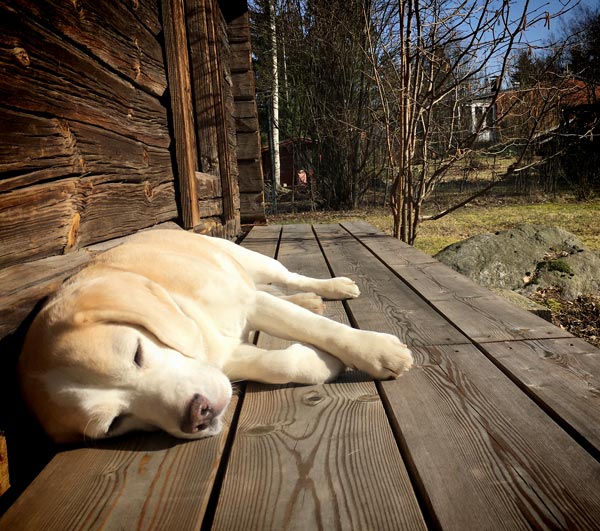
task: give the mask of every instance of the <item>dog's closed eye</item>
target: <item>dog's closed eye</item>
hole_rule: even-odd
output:
[[[134,357],[134,362],[137,367],[142,368],[143,366],[143,351],[142,347],[141,342],[138,342],[137,348]]]
[[[127,414],[119,414],[113,419],[106,432],[106,435],[109,436],[115,435],[115,434],[122,425],[124,420],[127,418]]]

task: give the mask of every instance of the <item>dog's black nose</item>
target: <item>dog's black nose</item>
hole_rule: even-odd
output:
[[[211,423],[212,419],[216,416],[215,411],[211,405],[205,397],[199,394],[195,394],[191,400],[188,406],[182,422],[181,428],[183,432],[192,434],[206,429]]]

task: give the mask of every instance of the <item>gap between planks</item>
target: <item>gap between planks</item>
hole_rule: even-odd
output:
[[[600,350],[522,309],[515,308],[514,313],[539,325],[548,333],[530,337],[497,339],[493,341],[481,341],[473,338],[431,298],[425,295],[430,292],[426,283],[438,280],[433,272],[430,276],[419,270],[420,278],[415,278],[415,270],[410,268],[407,260],[394,259],[388,246],[391,240],[394,251],[399,254],[405,251],[410,255],[418,254],[421,267],[433,269],[430,264],[438,264],[435,260],[425,261],[426,255],[403,243],[385,236],[367,223],[344,223],[341,227],[370,252],[398,278],[418,294],[453,326],[465,334],[476,348],[485,356],[519,388],[596,459],[600,461],[600,431],[593,428],[600,425],[600,410],[596,403],[600,394]],[[487,296],[489,291],[439,263],[442,273],[453,275],[452,279],[470,294]],[[491,295],[502,303],[497,311],[512,305],[495,295]],[[379,240],[382,236],[389,239],[384,249]],[[408,279],[407,270],[413,274]]]
[[[574,525],[595,528],[588,515],[598,513],[598,503],[580,483],[581,474],[585,474],[588,481],[597,482],[598,464],[523,393],[514,393],[514,384],[493,366],[474,344],[417,347],[414,352],[421,364],[404,376],[401,382],[382,382],[393,415],[399,418],[397,425],[403,429],[416,463],[415,468],[432,499],[433,506],[444,528],[463,529],[502,523],[516,529],[531,526],[552,526]],[[345,274],[351,266],[359,242],[341,242],[339,228],[317,225],[317,235],[332,236],[333,244],[324,246],[334,273]],[[462,494],[457,503],[448,503],[448,485],[455,485]],[[462,462],[456,470],[448,469],[449,464]],[[437,411],[445,402],[449,406],[445,412]],[[446,435],[440,438],[440,431],[446,422]],[[424,424],[431,426],[430,433],[423,433]],[[375,284],[381,282],[379,277],[370,280]],[[480,472],[473,476],[473,467]],[[565,498],[563,492],[572,493]]]
[[[424,529],[424,523],[393,434],[373,382],[363,380],[354,370],[336,383],[319,386],[268,386],[251,383],[247,392],[235,442],[215,517],[214,529],[254,529],[303,528],[313,525],[329,528],[364,528],[393,529],[410,527]],[[310,228],[284,226],[279,251],[279,259],[291,269],[321,278],[330,276]],[[346,313],[339,302],[329,302],[329,316],[344,321]],[[269,348],[282,348],[286,343],[262,334],[258,345]],[[254,250],[261,250],[250,240],[243,240]],[[251,231],[260,242],[262,231]],[[265,489],[271,493],[269,501],[264,497]],[[365,504],[363,496],[368,496],[370,502]]]

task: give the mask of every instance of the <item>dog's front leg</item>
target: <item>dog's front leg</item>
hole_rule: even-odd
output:
[[[285,349],[275,350],[266,350],[247,344],[240,345],[231,355],[223,367],[223,371],[231,381],[252,380],[266,383],[281,384],[292,382],[306,384],[314,384],[323,383],[333,379],[343,370],[344,366],[339,359],[310,347],[296,343]]]
[[[395,336],[376,332],[357,330],[318,315],[289,302],[259,291],[257,295],[255,306],[248,318],[250,326],[254,329],[261,330],[277,337],[308,343],[339,358],[345,364],[367,372],[377,378],[395,378],[412,366],[413,359],[409,349]]]

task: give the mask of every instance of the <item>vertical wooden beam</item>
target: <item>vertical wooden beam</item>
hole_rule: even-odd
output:
[[[218,4],[215,0],[185,0],[187,29],[190,43],[191,73],[195,114],[198,127],[198,149],[201,172],[220,176],[223,208],[222,221],[229,236],[234,236],[239,226],[239,191],[237,185],[237,165],[233,115],[233,99],[230,74],[228,68],[227,29]]]
[[[186,18],[190,49],[191,66],[192,92],[198,135],[197,139],[200,169],[203,173],[220,176],[217,131],[217,117],[215,107],[215,97],[212,80],[216,74],[211,56],[211,50],[208,27],[210,23],[207,5],[212,0],[186,0]]]
[[[4,435],[0,432],[0,496],[6,492],[10,486],[9,478],[8,461],[6,442]]]
[[[162,0],[162,12],[166,54],[168,80],[169,84],[175,141],[175,153],[177,164],[177,171],[182,222],[185,228],[190,229],[199,224],[199,215],[195,177],[197,166],[196,135],[193,116],[193,109],[185,15],[183,0]]]
[[[212,0],[213,17],[212,17],[215,67],[217,74],[213,79],[215,93],[219,94],[217,111],[218,115],[218,134],[219,160],[221,172],[221,180],[223,191],[223,216],[226,223],[234,219],[236,215],[235,206],[235,196],[239,193],[235,184],[229,150],[228,126],[233,125],[233,105],[228,110],[227,103],[227,92],[231,93],[231,102],[233,99],[231,85],[227,85],[226,77],[227,73],[231,81],[231,75],[227,67],[223,40],[227,41],[227,30],[216,0]]]

